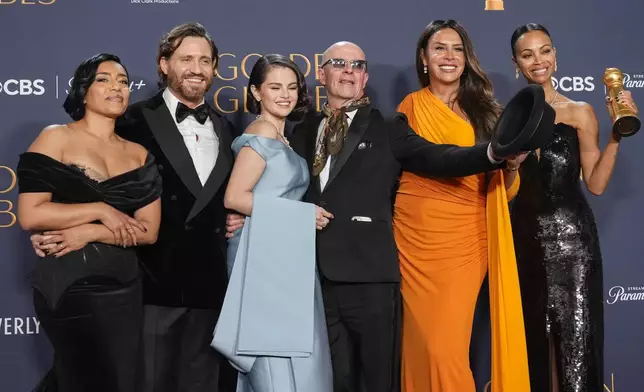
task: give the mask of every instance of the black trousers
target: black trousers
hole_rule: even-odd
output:
[[[33,391],[72,392],[138,392],[136,372],[140,364],[140,344],[143,315],[141,284],[138,280],[126,285],[115,280],[104,278],[90,278],[74,283],[63,296],[57,308],[53,310],[49,308],[45,299],[39,291],[34,290],[33,295],[35,310],[40,322],[54,349],[54,363],[51,370]]]
[[[210,344],[218,316],[215,310],[166,307],[151,305],[144,305],[144,369],[142,373],[143,385],[139,392],[235,392],[236,372]]]
[[[398,283],[337,283],[322,279],[322,286],[334,375],[334,392],[391,392],[400,391],[400,329],[401,325],[400,290]]]

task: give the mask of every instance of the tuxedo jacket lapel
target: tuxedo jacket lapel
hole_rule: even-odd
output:
[[[196,171],[191,157],[185,145],[183,138],[176,126],[172,115],[163,100],[161,93],[151,100],[151,104],[144,108],[142,112],[149,126],[151,132],[154,136],[161,149],[182,181],[192,194],[197,198],[201,192],[202,186]]]
[[[230,148],[231,143],[230,138],[230,131],[218,115],[216,115],[210,108],[210,118],[213,123],[213,127],[219,140],[219,147],[217,159],[213,168],[203,188],[200,193],[187,218],[186,222],[194,218],[212,199],[230,172],[233,163],[232,152]]]
[[[315,116],[307,126],[306,129],[307,130],[305,143],[306,147],[306,158],[308,163],[309,173],[313,173],[313,165],[315,157],[318,137],[318,131],[320,123],[323,119],[323,115],[320,114]],[[321,193],[320,181],[318,176],[312,176],[310,180],[313,182],[313,188],[317,194]]]
[[[371,107],[369,106],[358,109],[358,110],[351,124],[345,141],[341,151],[339,152],[335,163],[331,168],[328,180],[324,189],[328,189],[329,186],[336,177],[353,152],[364,133],[368,127],[370,120]]]

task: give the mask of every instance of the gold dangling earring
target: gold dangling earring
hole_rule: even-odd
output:
[[[516,78],[518,81],[520,74],[519,70],[517,67],[516,72]]]
[[[557,72],[557,61],[555,61],[554,70],[554,72]]]

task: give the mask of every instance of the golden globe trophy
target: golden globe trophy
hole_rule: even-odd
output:
[[[623,73],[617,68],[607,68],[603,76],[603,82],[611,99],[611,104],[614,115],[613,122],[612,131],[617,133],[623,137],[631,136],[638,132],[641,126],[641,121],[633,110],[627,106],[619,103],[616,98],[620,92],[624,90],[623,81]]]
[[[485,3],[485,10],[490,10],[495,11],[504,10],[504,5],[503,0],[486,0]]]

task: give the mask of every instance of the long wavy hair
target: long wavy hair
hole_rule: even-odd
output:
[[[501,105],[494,99],[492,84],[483,70],[475,53],[472,42],[463,26],[456,21],[451,20],[434,20],[425,29],[419,38],[416,53],[416,65],[417,75],[420,83],[423,88],[430,86],[429,74],[424,72],[424,64],[422,60],[422,55],[427,52],[429,42],[432,36],[441,30],[450,28],[457,32],[463,43],[465,58],[465,66],[460,79],[460,86],[457,95],[457,102],[468,118],[474,129],[477,142],[490,140],[495,125],[502,110]]]

